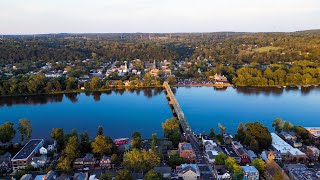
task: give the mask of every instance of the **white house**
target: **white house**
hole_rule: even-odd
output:
[[[178,177],[180,177],[184,179],[185,180],[196,180],[200,178],[200,172],[199,168],[197,164],[180,164],[182,165],[177,168],[178,173]]]

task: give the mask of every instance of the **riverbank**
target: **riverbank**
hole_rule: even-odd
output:
[[[215,84],[211,83],[213,84],[185,84],[181,85],[177,84],[179,85],[174,85],[174,87],[232,87],[233,85],[229,83],[221,84]]]

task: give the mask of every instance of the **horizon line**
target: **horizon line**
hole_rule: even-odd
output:
[[[290,33],[308,31],[315,31],[320,30],[320,29],[302,29],[304,30],[288,31],[202,31],[204,32],[199,31],[181,32],[58,32],[38,33],[14,33],[10,34],[6,33],[0,33],[0,35],[5,36],[21,36],[26,35],[24,36],[35,35],[41,35],[60,34],[188,34],[205,33],[209,34],[210,33]]]

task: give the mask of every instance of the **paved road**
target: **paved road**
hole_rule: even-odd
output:
[[[197,158],[197,164],[202,164],[203,166],[203,164],[207,165],[210,171],[210,174],[213,175],[213,169],[210,163],[206,161],[206,158],[205,160],[204,155],[202,151],[201,150],[200,144],[199,143],[197,139],[198,138],[194,136],[192,132],[188,132],[187,131],[186,136],[193,148]],[[204,173],[207,174],[207,172]]]

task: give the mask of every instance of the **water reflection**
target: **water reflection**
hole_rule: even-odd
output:
[[[46,95],[31,96],[27,96],[5,97],[0,97],[0,107],[3,106],[23,105],[27,104],[28,105],[34,105],[51,103],[55,103],[62,102],[64,97],[65,97],[73,103],[77,103],[78,101],[78,96],[82,93],[68,93],[64,94]],[[148,98],[152,98],[153,96],[157,96],[162,94],[163,90],[162,88],[145,88],[143,89],[115,90],[110,91],[98,92],[83,92],[86,96],[90,97],[92,96],[94,101],[97,102],[101,100],[101,95],[105,94],[109,95],[113,93],[117,94],[122,95],[127,92],[128,93],[135,93],[139,96],[142,90],[143,95]]]
[[[311,86],[309,87],[293,87],[279,88],[273,87],[275,88],[266,88],[248,87],[241,87],[233,88],[239,93],[247,95],[258,95],[260,94],[268,96],[270,95],[279,96],[284,92],[295,91],[300,91],[302,95],[307,95],[313,91],[316,90],[316,91],[320,91],[320,87]],[[215,90],[217,90],[216,88]]]

